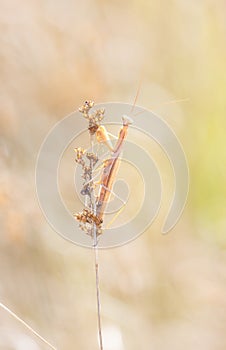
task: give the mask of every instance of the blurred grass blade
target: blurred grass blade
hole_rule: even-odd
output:
[[[0,303],[0,307],[6,311],[18,321],[22,324],[30,331],[35,335],[44,343],[50,347],[51,349],[56,350],[58,349],[56,348],[45,339],[30,326],[7,307],[4,304]]]

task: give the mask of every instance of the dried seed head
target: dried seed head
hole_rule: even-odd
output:
[[[88,152],[86,155],[87,159],[90,159],[88,160],[93,161],[93,166],[98,162],[98,158],[97,155],[92,152]]]
[[[76,148],[74,150],[76,154],[76,158],[77,160],[81,160],[83,157],[86,151],[82,148],[80,147]]]
[[[74,215],[77,220],[81,222],[85,222],[93,225],[94,224],[96,225],[98,229],[102,227],[101,226],[103,222],[103,220],[94,214],[90,210],[86,209],[82,209],[84,210],[80,213],[77,213]]]
[[[94,102],[92,101],[85,101],[85,103],[79,109],[79,110],[83,115],[83,117],[89,120],[89,125],[88,129],[89,129],[91,135],[94,135],[96,132],[100,124],[100,123],[104,117],[105,109],[99,109],[95,111],[91,114],[90,112],[89,114],[90,109],[94,106]]]
[[[80,193],[83,195],[91,195],[90,190],[90,186],[87,185],[83,187]]]
[[[89,175],[91,176],[92,172],[92,168],[91,170],[90,166],[85,165],[85,162],[83,165],[83,177],[86,178],[88,174]]]
[[[83,172],[82,177],[84,180],[83,187],[80,194],[90,197],[87,204],[89,209],[83,209],[83,211],[74,215],[77,221],[79,221],[79,227],[85,232],[92,237],[94,237],[95,231],[97,236],[102,233],[102,227],[103,219],[94,214],[93,208],[94,206],[94,201],[96,200],[95,193],[95,185],[93,181],[93,168],[96,164],[98,162],[98,158],[96,154],[92,152],[87,152],[80,147],[75,149],[76,155],[76,162],[80,164],[82,167]],[[94,101],[86,101],[79,109],[83,116],[88,122],[88,129],[91,136],[94,135],[101,126],[101,122],[104,117],[105,109],[98,109],[94,111],[90,112],[90,110],[94,105]],[[103,141],[107,141],[107,135],[102,135],[103,130],[101,134],[103,139]]]
[[[95,118],[100,122],[104,117],[105,109],[103,108],[104,109],[99,109],[94,112],[95,114]]]
[[[88,113],[90,109],[94,106],[94,102],[90,100],[86,101],[84,103],[79,109],[80,112],[83,113],[86,118],[88,117]]]
[[[90,128],[88,128],[90,132],[91,135],[94,135],[98,129],[99,125],[95,124],[96,125],[92,125],[92,122],[91,124],[90,122],[91,126],[88,127]]]

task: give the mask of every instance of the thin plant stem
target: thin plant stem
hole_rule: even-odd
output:
[[[56,350],[58,349],[51,344],[38,333],[22,319],[18,316],[6,306],[4,304],[0,303],[0,307],[10,314],[13,317],[18,321],[31,332],[37,337],[44,343],[50,347],[51,349]]]
[[[98,252],[98,248],[97,231],[95,223],[93,225],[93,240],[94,258],[95,270],[96,290],[96,296],[97,310],[98,328],[98,332],[99,344],[100,350],[103,350],[102,328],[101,319],[101,313],[100,294],[99,275],[99,265]],[[94,215],[96,215],[96,205],[95,194],[93,197],[93,203],[92,203]],[[92,137],[91,138],[91,145],[92,153],[94,150],[94,143]],[[91,164],[92,170],[93,173],[93,164]]]
[[[95,267],[96,286],[96,293],[97,307],[98,325],[98,330],[99,342],[100,350],[103,350],[102,330],[101,319],[101,313],[100,296],[99,277],[99,268],[98,251],[98,241],[94,242],[94,249]]]

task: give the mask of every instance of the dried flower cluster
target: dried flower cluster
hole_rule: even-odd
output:
[[[89,120],[89,125],[88,129],[89,129],[91,135],[94,135],[100,125],[100,123],[104,117],[105,110],[103,109],[98,109],[93,112],[94,113],[89,113],[91,108],[94,106],[94,102],[92,101],[85,101],[85,103],[79,109],[79,110],[83,115],[85,118]]]
[[[83,186],[81,192],[82,195],[87,196],[88,199],[87,206],[83,211],[74,215],[75,217],[80,223],[79,227],[88,234],[93,237],[95,226],[97,236],[101,234],[102,232],[101,226],[103,221],[102,219],[95,215],[96,200],[95,193],[95,184],[93,180],[93,171],[94,167],[98,161],[98,156],[92,152],[88,152],[80,147],[75,149],[76,156],[75,161],[82,167],[83,173],[82,178],[84,179]],[[89,122],[88,130],[89,130],[91,136],[95,134],[100,125],[100,123],[104,117],[104,109],[100,109],[96,110],[92,113],[90,113],[90,109],[94,106],[94,101],[85,101],[82,107],[78,109]]]

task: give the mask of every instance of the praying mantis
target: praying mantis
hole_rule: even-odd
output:
[[[92,151],[87,153],[82,147],[76,148],[75,147],[76,157],[75,161],[82,166],[84,182],[81,194],[88,197],[89,201],[83,211],[74,215],[76,220],[80,222],[80,228],[94,238],[94,229],[97,236],[102,235],[102,226],[104,219],[104,213],[110,197],[112,193],[112,189],[116,176],[119,165],[119,158],[123,148],[123,145],[127,136],[129,124],[132,124],[132,119],[126,115],[122,116],[122,126],[120,129],[115,146],[113,147],[110,140],[110,135],[101,123],[101,122],[104,117],[105,109],[99,109],[90,114],[90,110],[94,105],[94,101],[85,101],[84,105],[78,109],[83,115],[84,118],[88,119],[89,123],[88,129],[91,137]],[[94,168],[98,161],[98,156],[93,151],[93,142],[94,135],[98,143],[104,143],[111,152],[111,156],[103,161],[102,170],[99,182],[94,182],[93,174]],[[95,193],[95,189],[99,184],[99,191],[97,195]],[[87,160],[89,164],[87,166]]]
[[[75,147],[76,157],[75,161],[82,166],[84,183],[80,194],[84,195],[88,201],[85,201],[85,207],[82,212],[75,214],[76,220],[80,222],[80,228],[92,237],[94,243],[93,246],[95,254],[96,287],[97,303],[98,325],[99,340],[100,350],[103,350],[102,332],[100,310],[99,272],[98,253],[97,247],[98,243],[97,237],[102,234],[105,209],[110,197],[119,165],[119,158],[123,148],[123,145],[127,136],[129,126],[132,122],[132,119],[126,116],[122,116],[122,126],[120,129],[115,146],[113,147],[110,140],[110,135],[101,123],[101,122],[104,117],[105,109],[99,109],[90,114],[90,110],[94,105],[94,101],[85,101],[84,105],[78,109],[89,122],[88,130],[89,130],[91,142],[91,152],[87,152],[82,147],[76,148]],[[103,161],[102,170],[99,182],[95,183],[93,174],[95,165],[98,163],[98,155],[94,151],[94,138],[95,136],[98,143],[104,143],[111,152],[111,156]],[[98,194],[95,194],[96,185],[99,185],[99,189]]]

